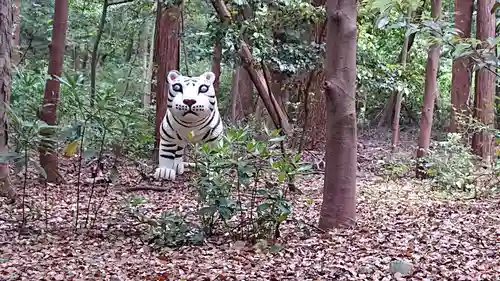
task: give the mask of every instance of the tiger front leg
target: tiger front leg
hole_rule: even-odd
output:
[[[176,174],[180,174],[184,173],[184,165],[182,161],[184,150],[184,146],[166,142],[160,139],[159,156],[159,166],[156,170],[154,175],[155,179],[161,179],[173,181],[176,177]]]

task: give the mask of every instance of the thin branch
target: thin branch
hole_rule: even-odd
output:
[[[117,5],[127,3],[135,1],[133,0],[121,0],[123,1],[119,1],[112,3],[108,3],[107,7],[108,5],[108,7],[113,5]]]

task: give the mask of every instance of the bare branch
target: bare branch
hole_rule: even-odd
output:
[[[107,7],[108,5],[108,7],[114,5],[124,4],[127,3],[135,1],[133,0],[123,0],[115,2],[111,3],[108,3]]]

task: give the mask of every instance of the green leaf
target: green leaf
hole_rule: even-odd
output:
[[[384,17],[381,17],[377,20],[376,25],[377,28],[380,29],[384,28],[389,22],[389,18],[386,16],[382,16]]]
[[[287,177],[287,174],[284,172],[280,172],[278,176],[278,180],[279,182],[283,182]]]
[[[491,14],[493,14],[497,11],[496,10],[500,8],[500,1],[498,0],[497,1],[493,6],[491,10]]]
[[[271,246],[269,250],[269,252],[274,253],[276,253],[282,250],[283,248],[283,246],[279,244],[275,244]]]
[[[0,153],[0,164],[7,164],[9,161],[18,159],[22,156],[18,153],[12,152],[8,152],[6,153]]]
[[[275,137],[270,139],[269,142],[280,142],[285,140],[286,136],[282,135],[281,136]]]
[[[312,165],[308,164],[307,165],[303,165],[297,168],[296,172],[298,173],[308,171],[312,169]]]
[[[206,207],[200,208],[197,212],[198,215],[212,215],[218,210],[215,207],[211,206],[210,207]]]

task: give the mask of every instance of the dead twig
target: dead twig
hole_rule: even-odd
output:
[[[134,187],[129,187],[124,189],[124,191],[130,192],[139,191],[153,191],[162,192],[171,191],[171,189],[161,187],[151,186],[138,186]]]

